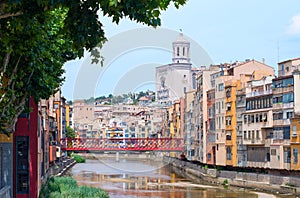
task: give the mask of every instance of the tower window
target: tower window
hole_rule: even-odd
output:
[[[177,56],[179,56],[179,47],[177,47]]]
[[[183,57],[185,54],[185,48],[183,48]]]

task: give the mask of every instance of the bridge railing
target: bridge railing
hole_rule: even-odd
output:
[[[0,198],[10,198],[10,187],[8,186],[6,186],[0,189]]]
[[[183,151],[184,147],[183,138],[65,138],[60,140],[62,150],[71,151],[118,151],[122,150],[127,151]]]

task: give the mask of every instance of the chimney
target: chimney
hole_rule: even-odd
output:
[[[262,58],[262,63],[265,64],[265,58]]]

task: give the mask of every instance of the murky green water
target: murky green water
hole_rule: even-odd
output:
[[[87,160],[87,162],[83,164],[77,164],[73,167],[71,172],[73,177],[77,180],[79,185],[85,185],[102,188],[109,193],[111,198],[132,197],[154,197],[179,198],[186,197],[191,198],[202,197],[206,198],[217,197],[243,197],[247,198],[262,197],[274,197],[273,195],[261,194],[247,192],[241,189],[239,190],[225,189],[221,186],[211,186],[204,183],[206,182],[194,182],[184,178],[174,172],[170,167],[159,161],[152,159],[140,159],[136,160],[130,159],[121,159],[118,162],[114,159],[99,158],[98,160]]]

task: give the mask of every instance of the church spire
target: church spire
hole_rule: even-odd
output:
[[[173,45],[173,55],[172,62],[175,63],[190,63],[190,42],[185,39],[182,32],[182,29],[180,29],[179,37],[174,41],[172,45]]]

